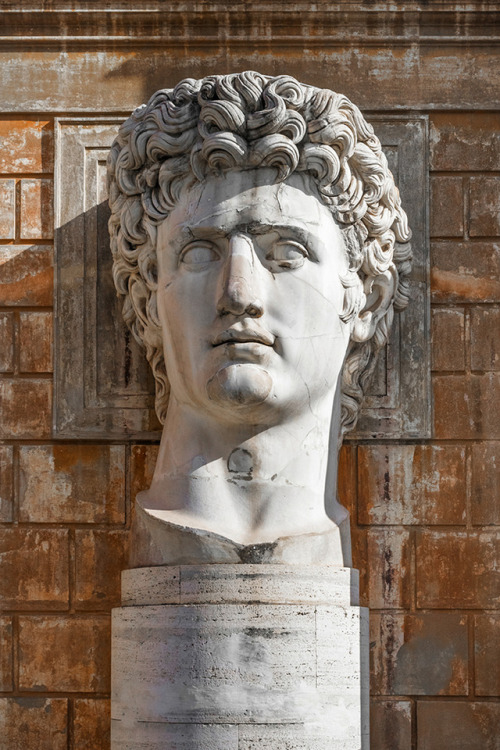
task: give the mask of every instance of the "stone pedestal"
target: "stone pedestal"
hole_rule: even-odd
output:
[[[286,750],[368,750],[368,612],[357,605],[357,571],[333,566],[291,566],[267,564],[214,564],[201,566],[187,565],[134,569],[123,572],[122,607],[113,611],[112,680],[112,750]]]

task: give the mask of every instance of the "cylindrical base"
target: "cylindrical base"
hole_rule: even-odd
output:
[[[124,573],[124,607],[113,612],[112,750],[250,750],[368,750],[368,621],[366,609],[351,605],[353,570],[327,566],[301,567],[274,565],[210,565],[139,569]]]

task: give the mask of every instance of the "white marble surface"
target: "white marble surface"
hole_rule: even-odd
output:
[[[219,536],[238,546],[273,544],[278,539],[337,532],[336,550],[330,549],[327,562],[350,565],[348,514],[335,498],[340,427],[354,424],[368,373],[391,325],[394,307],[406,305],[407,287],[399,281],[409,272],[409,248],[394,257],[395,243],[409,240],[406,217],[379,141],[354,104],[333,92],[321,91],[283,75],[275,79],[249,72],[180,83],[175,90],[159,91],[123,125],[109,157],[111,232],[115,284],[126,300],[123,313],[137,339],[144,343],[157,383],[157,409],[164,426],[152,487],[138,496],[138,523],[133,532],[134,566],[189,561],[160,558],[176,527]],[[208,545],[200,544],[196,562],[213,562]],[[160,525],[171,525],[162,541]]]
[[[122,572],[122,606],[168,604],[229,603],[270,603],[302,604],[357,605],[359,601],[359,574],[355,569],[332,566],[296,566],[259,564],[255,565],[214,564],[207,566],[160,566],[127,570]]]
[[[228,746],[242,750],[259,741],[272,750],[289,746],[308,750],[325,747],[352,750],[367,749],[367,612],[359,607],[310,604],[209,604],[132,606],[115,610],[113,616],[112,749],[160,747],[205,750],[204,741],[218,743],[227,738]]]

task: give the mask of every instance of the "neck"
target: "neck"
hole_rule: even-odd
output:
[[[332,530],[332,519],[337,524],[343,520],[346,512],[329,513],[324,505],[328,470],[328,486],[332,487],[332,468],[337,466],[337,440],[330,441],[331,421],[339,419],[330,394],[301,414],[290,417],[285,423],[273,426],[238,424],[230,425],[217,423],[171,398],[152,485],[149,491],[141,494],[141,504],[146,510],[171,523],[208,530],[243,544],[271,542],[280,537]]]

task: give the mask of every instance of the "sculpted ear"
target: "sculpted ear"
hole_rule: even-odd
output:
[[[353,325],[351,335],[351,339],[357,342],[364,342],[369,340],[374,334],[379,321],[385,315],[392,304],[397,286],[397,270],[392,263],[388,270],[374,277],[367,277],[364,283],[364,292],[366,299],[365,305],[356,316],[353,321]]]

